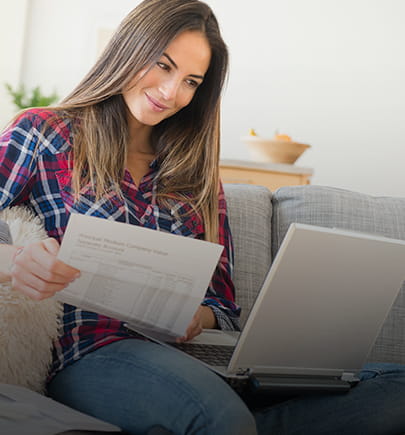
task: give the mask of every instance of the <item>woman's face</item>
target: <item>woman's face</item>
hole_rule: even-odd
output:
[[[151,69],[145,68],[138,73],[123,92],[123,96],[130,113],[130,124],[135,125],[139,123],[145,125],[152,126],[173,115],[190,103],[198,87],[203,81],[211,59],[211,51],[205,35],[197,31],[186,31],[177,36],[167,47],[161,58]]]

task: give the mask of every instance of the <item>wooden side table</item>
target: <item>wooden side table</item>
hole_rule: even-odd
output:
[[[313,170],[309,168],[304,168],[293,165],[285,164],[267,163],[239,160],[234,160],[222,159],[220,162],[220,176],[223,183],[252,184],[264,186],[273,191],[282,186],[301,185],[310,184],[310,179],[313,174]]]

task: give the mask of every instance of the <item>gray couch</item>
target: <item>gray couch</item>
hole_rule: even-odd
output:
[[[376,233],[389,237],[405,239],[405,198],[374,197],[335,188],[314,186],[283,187],[273,193],[263,187],[247,185],[236,185],[226,184],[225,188],[230,222],[235,246],[235,257],[234,280],[237,291],[237,301],[242,307],[242,325],[245,321],[247,315],[282,240],[291,222],[296,222]],[[368,358],[369,361],[405,363],[405,286],[403,286],[395,303]],[[80,435],[102,432],[97,432],[70,431],[65,433]],[[0,227],[0,239],[2,233],[7,235],[7,227]],[[0,416],[0,433],[4,423]],[[156,428],[156,434],[165,432]]]
[[[275,255],[290,224],[296,222],[327,227],[333,227],[378,234],[392,238],[405,239],[405,198],[376,197],[331,187],[313,186],[305,186],[283,187],[272,193],[264,187],[248,185],[226,184],[225,190],[228,206],[229,218],[235,246],[235,259],[234,278],[237,294],[237,301],[242,307],[242,325],[245,321],[247,315]],[[368,361],[405,363],[405,286],[404,284],[383,326],[376,342],[368,357]]]

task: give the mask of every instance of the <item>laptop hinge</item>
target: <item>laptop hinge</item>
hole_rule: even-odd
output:
[[[249,377],[251,392],[263,392],[276,393],[280,391],[284,393],[291,392],[301,393],[316,392],[330,392],[343,393],[349,391],[353,384],[353,383],[340,377],[328,376],[299,376],[284,375],[254,374]]]
[[[354,385],[361,381],[360,380],[358,376],[356,374],[352,373],[344,372],[341,377],[342,380]]]
[[[252,373],[252,371],[248,368],[240,368],[236,370],[236,376],[249,377]]]

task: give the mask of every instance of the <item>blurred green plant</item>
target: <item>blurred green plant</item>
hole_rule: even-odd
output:
[[[36,87],[30,91],[27,91],[24,85],[22,84],[17,88],[14,89],[10,84],[6,83],[5,87],[12,99],[13,104],[20,110],[32,107],[41,107],[48,106],[58,101],[59,97],[54,91],[51,95],[43,94],[39,86]]]

